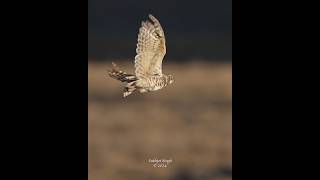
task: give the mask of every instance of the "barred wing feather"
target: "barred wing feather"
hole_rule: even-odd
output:
[[[149,14],[149,20],[142,22],[140,29],[139,28],[138,41],[136,51],[137,55],[135,57],[135,73],[138,78],[146,78],[152,75],[156,74],[161,75],[162,73],[162,61],[166,53],[165,38],[163,30],[158,20],[153,16]]]

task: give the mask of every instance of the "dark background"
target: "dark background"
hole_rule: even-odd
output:
[[[110,58],[133,58],[135,55],[136,42],[138,31],[141,21],[146,19],[149,13],[154,15],[160,22],[164,29],[167,41],[167,53],[166,58],[186,61],[194,58],[209,59],[212,61],[231,61],[232,55],[232,0],[212,0],[190,1],[176,0],[178,1],[165,0],[157,1],[141,0],[137,1],[129,0],[111,0],[107,1],[103,0],[88,0],[88,56],[89,60],[104,60]]]

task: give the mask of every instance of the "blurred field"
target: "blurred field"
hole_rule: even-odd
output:
[[[89,104],[88,108],[89,112],[89,180],[189,180],[196,179],[203,180],[212,179],[217,180],[232,179],[231,132],[232,120],[232,84],[231,63],[215,63],[195,62],[184,64],[173,64],[168,60],[164,65],[163,70],[165,74],[173,74],[175,83],[159,91],[144,94],[134,93],[126,98],[122,97],[123,84],[106,76],[106,69],[111,66],[111,62],[97,63],[88,62],[89,91],[88,98]],[[154,158],[174,160],[167,168],[155,168],[147,161]],[[116,61],[120,68],[129,73],[133,73],[133,60],[127,60],[128,64]]]

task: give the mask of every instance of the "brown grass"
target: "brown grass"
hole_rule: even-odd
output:
[[[89,93],[88,97],[89,103],[89,166],[89,180],[127,180],[135,179],[139,180],[148,179],[181,179],[185,178],[194,179],[231,179],[231,107],[232,103],[231,86],[231,64],[195,62],[186,64],[171,64],[167,62],[164,65],[164,73],[171,74],[175,77],[175,83],[159,91],[143,94],[135,93],[126,98],[122,97],[123,84],[106,76],[106,70],[112,63],[89,63]],[[155,168],[147,162],[149,158],[167,159],[172,158],[173,162],[166,168]],[[129,73],[133,72],[133,63],[119,63],[120,68]]]

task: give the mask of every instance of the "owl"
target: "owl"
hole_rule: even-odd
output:
[[[122,82],[127,83],[123,91],[123,97],[127,97],[137,89],[140,93],[144,93],[159,90],[168,85],[174,82],[173,75],[167,75],[162,73],[162,62],[166,52],[165,37],[164,32],[159,22],[153,15],[149,14],[149,19],[141,23],[141,27],[139,29],[138,40],[136,50],[136,54],[134,62],[135,72],[134,74],[129,74],[119,69],[116,64],[112,62],[113,67],[108,73],[109,76]]]

